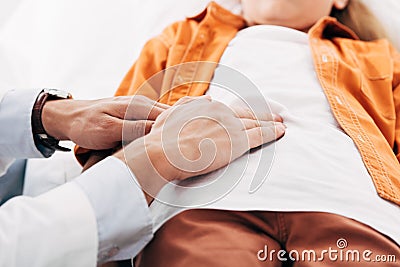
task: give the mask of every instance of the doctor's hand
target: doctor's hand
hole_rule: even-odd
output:
[[[146,193],[149,202],[157,194],[166,183],[175,180],[181,180],[213,171],[226,165],[242,155],[248,150],[277,139],[284,134],[285,128],[280,117],[272,114],[267,114],[257,120],[251,111],[243,109],[232,109],[221,103],[205,97],[198,98],[184,98],[172,107],[161,114],[156,120],[149,134],[131,143],[114,156],[126,162]]]
[[[125,138],[131,141],[144,135],[149,132],[154,121],[169,106],[155,102],[143,96],[135,96],[131,97],[118,97],[95,100],[59,100],[47,101],[42,112],[42,121],[44,128],[48,134],[60,140],[70,140],[82,147],[97,150],[113,148],[118,145],[122,139],[122,129],[124,129]]]

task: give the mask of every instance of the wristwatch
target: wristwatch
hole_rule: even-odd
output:
[[[56,150],[63,151],[71,151],[71,149],[60,146],[59,145],[60,140],[57,139],[47,134],[43,126],[42,121],[42,112],[44,105],[47,101],[63,99],[72,99],[72,95],[64,91],[56,89],[48,89],[46,88],[41,91],[38,96],[34,105],[31,118],[32,130],[34,142],[38,150],[42,153],[44,157],[50,157]]]

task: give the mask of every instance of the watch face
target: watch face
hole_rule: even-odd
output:
[[[43,90],[45,91],[44,92],[48,93],[50,95],[54,96],[58,98],[67,99],[72,97],[70,93],[57,89],[47,88]]]

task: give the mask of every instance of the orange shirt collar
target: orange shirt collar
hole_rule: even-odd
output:
[[[309,36],[312,37],[317,37],[323,39],[330,39],[334,37],[339,37],[352,39],[356,40],[360,40],[360,38],[351,29],[337,21],[337,19],[329,16],[325,16],[318,21],[309,31]]]
[[[214,20],[216,20],[226,24],[229,24],[233,26],[238,29],[244,28],[246,24],[245,20],[241,16],[233,14],[233,13],[214,2],[210,2],[206,8],[201,12],[195,16],[187,17],[188,20],[192,20],[201,21],[205,19],[206,18],[211,18]]]

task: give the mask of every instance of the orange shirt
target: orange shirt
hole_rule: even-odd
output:
[[[400,205],[400,56],[386,39],[369,42],[362,41],[349,29],[330,17],[324,17],[308,32],[316,72],[334,115],[339,124],[355,143],[372,178],[378,193],[381,197]],[[162,34],[152,39],[146,43],[137,61],[129,71],[117,91],[115,95],[126,95],[141,94],[171,105],[183,96],[200,96],[206,92],[208,85],[203,83],[189,83],[194,80],[211,80],[214,69],[212,64],[199,68],[189,67],[175,68],[171,71],[167,70],[163,73],[162,79],[147,80],[157,73],[169,67],[186,62],[201,61],[218,62],[228,44],[240,29],[245,28],[245,21],[239,16],[233,14],[212,1],[203,12],[196,16],[173,24],[165,29]]]

